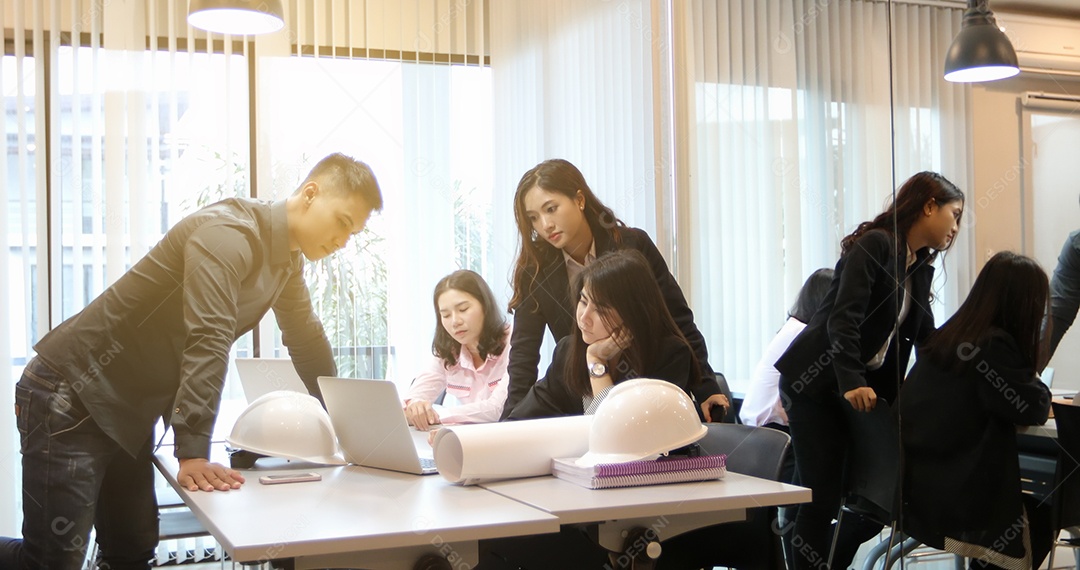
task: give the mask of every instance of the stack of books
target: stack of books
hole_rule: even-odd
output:
[[[581,466],[577,464],[577,458],[552,459],[552,474],[556,477],[592,489],[597,489],[709,480],[723,478],[726,473],[726,454],[689,457],[682,456],[662,457],[658,459],[617,463],[598,464],[593,466]]]

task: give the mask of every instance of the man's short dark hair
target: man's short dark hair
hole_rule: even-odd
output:
[[[381,211],[383,204],[380,187],[372,170],[367,164],[341,153],[333,153],[320,160],[311,170],[301,186],[309,181],[318,180],[324,184],[330,192],[336,193],[347,196],[359,196],[370,206],[373,211]]]

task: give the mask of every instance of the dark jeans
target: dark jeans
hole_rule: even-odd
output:
[[[832,523],[838,512],[843,491],[844,469],[850,433],[842,406],[848,404],[835,393],[817,394],[793,393],[784,395],[795,457],[798,484],[812,489],[812,502],[798,505],[789,540],[796,570],[823,570],[827,568],[833,530]],[[883,526],[858,516],[845,515],[838,538],[832,568],[845,568],[850,565],[859,545],[877,535]]]
[[[113,569],[148,568],[158,540],[158,524],[150,439],[135,459],[97,426],[67,380],[41,360],[37,358],[28,363],[16,388],[17,427],[20,433],[23,473],[23,539],[0,538],[0,568],[61,570],[82,568],[91,529],[96,526],[101,568]]]

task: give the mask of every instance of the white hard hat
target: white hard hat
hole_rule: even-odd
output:
[[[329,415],[317,399],[309,395],[287,390],[268,392],[250,403],[237,419],[226,441],[232,447],[270,456],[334,465],[345,464]]]
[[[704,437],[708,429],[700,422],[694,403],[682,388],[668,381],[652,379],[635,379],[625,381],[613,387],[597,408],[590,432],[588,452],[576,462],[581,466],[590,466],[602,463],[617,463],[655,458],[670,451],[690,444]]]

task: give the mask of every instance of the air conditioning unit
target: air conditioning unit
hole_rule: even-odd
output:
[[[996,12],[997,24],[1002,27],[1016,50],[1021,71],[1026,72],[1068,76],[1080,78],[1080,21]]]

